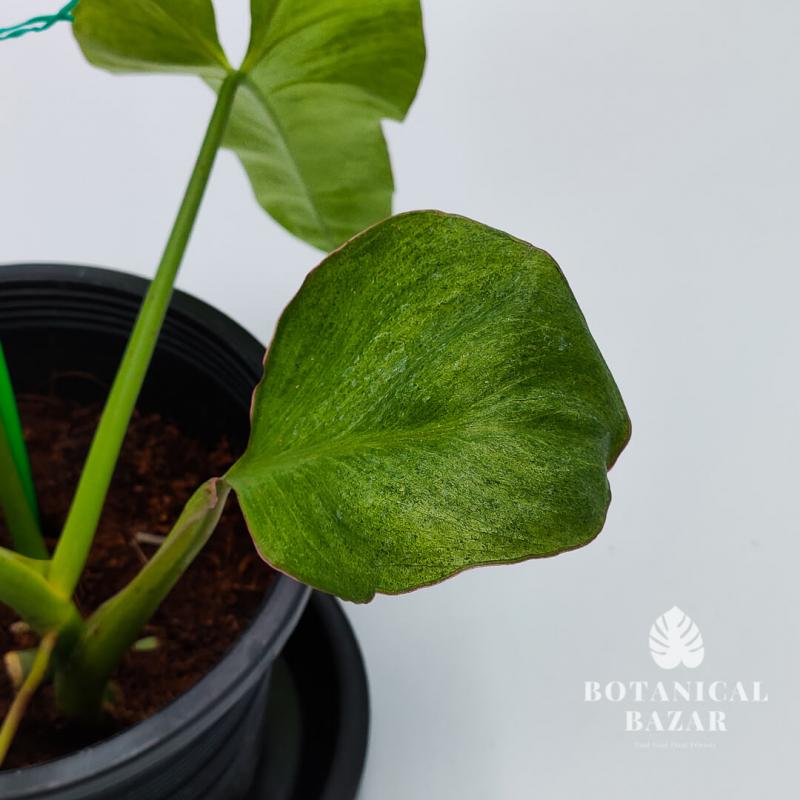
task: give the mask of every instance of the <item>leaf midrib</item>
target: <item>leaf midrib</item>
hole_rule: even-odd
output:
[[[290,144],[278,115],[267,96],[253,79],[251,73],[245,73],[243,83],[252,94],[272,123],[295,174],[298,182],[305,196],[320,231],[326,237],[329,250],[336,246],[333,234],[323,217],[315,199],[305,179],[299,162]]]
[[[346,433],[338,437],[321,442],[284,450],[278,453],[252,456],[245,455],[234,465],[226,476],[245,484],[259,481],[262,476],[250,478],[247,474],[255,465],[273,472],[291,469],[308,462],[328,457],[340,457],[371,449],[388,449],[407,443],[421,444],[431,440],[467,438],[466,433],[471,440],[475,435],[485,435],[511,432],[511,427],[479,425],[477,420],[468,421],[461,420],[436,421],[413,428],[391,431],[350,434]],[[244,475],[237,475],[243,469]]]

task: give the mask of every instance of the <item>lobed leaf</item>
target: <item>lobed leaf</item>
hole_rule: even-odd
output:
[[[391,213],[393,180],[381,119],[403,119],[415,95],[424,66],[425,52],[419,0],[251,0],[251,39],[224,144],[239,156],[260,204],[291,233],[326,251]],[[112,71],[194,73],[217,89],[231,69],[218,40],[211,0],[80,0],[73,30],[89,62]]]
[[[226,143],[241,158],[260,204],[290,232],[324,250],[331,250],[366,227],[391,214],[393,181],[381,118],[403,119],[414,97],[421,78],[425,55],[419,0],[251,0],[252,28],[250,46],[242,68],[245,74],[233,112]]]
[[[602,527],[610,497],[606,473],[628,440],[629,422],[622,400],[561,271],[549,255],[513,237],[470,220],[434,212],[414,212],[379,223],[329,256],[309,277],[280,320],[253,403],[252,435],[246,452],[225,477],[235,489],[260,554],[274,566],[315,587],[351,600],[366,601],[376,592],[401,593],[439,580],[472,566],[555,554],[588,543]]]

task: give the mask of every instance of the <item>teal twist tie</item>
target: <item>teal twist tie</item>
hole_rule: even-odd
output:
[[[79,0],[71,0],[55,14],[38,16],[21,23],[8,27],[0,28],[0,41],[20,37],[29,33],[41,32],[48,29],[58,22],[72,22],[74,19],[72,12],[78,4]]]

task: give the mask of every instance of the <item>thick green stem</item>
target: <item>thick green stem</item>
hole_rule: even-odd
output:
[[[80,617],[74,605],[67,596],[55,589],[47,580],[39,566],[48,562],[36,562],[4,548],[0,548],[0,603],[8,606],[18,613],[33,628],[41,633],[54,629],[59,630],[69,627],[74,627],[80,623]]]
[[[143,383],[169,304],[178,270],[229,118],[240,77],[239,73],[231,73],[222,84],[214,111],[181,206],[155,277],[144,300],[100,421],[71,507],[53,559],[49,580],[62,592],[72,595],[86,561],[130,418]]]
[[[201,486],[189,500],[177,522],[155,555],[126,587],[100,607],[87,621],[79,639],[63,667],[56,671],[56,692],[58,705],[67,716],[91,720],[98,714],[108,678],[126,651],[133,645],[144,626],[206,543],[216,527],[230,491],[230,486],[221,479],[212,479]]]

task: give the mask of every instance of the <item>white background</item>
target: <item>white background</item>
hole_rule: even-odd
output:
[[[634,424],[633,441],[612,473],[614,499],[605,532],[588,548],[548,560],[471,572],[436,588],[347,609],[364,649],[372,684],[373,734],[362,796],[367,800],[518,798],[750,798],[760,795],[788,796],[798,783],[793,765],[798,739],[798,423],[798,188],[800,184],[800,8],[787,0],[642,2],[638,0],[430,0],[425,5],[429,60],[421,92],[405,125],[387,125],[397,180],[396,209],[434,207],[475,217],[545,247],[561,262],[627,401]],[[0,46],[0,261],[61,259],[151,275],[210,112],[212,96],[198,80],[172,77],[113,78],[84,65],[65,24],[57,30]],[[228,312],[263,339],[319,254],[282,231],[257,208],[235,157],[222,153],[178,284]],[[637,736],[623,731],[625,707],[583,703],[583,680],[673,679],[761,680],[769,691],[768,704],[728,708],[729,732],[714,736]],[[677,603],[703,630],[707,660],[695,673],[662,673],[649,658],[646,636],[653,618]],[[247,33],[245,0],[225,0],[220,27],[232,55],[242,52]],[[60,1],[5,0],[1,17],[9,23]],[[647,740],[715,743],[714,750],[641,750],[634,745]]]

